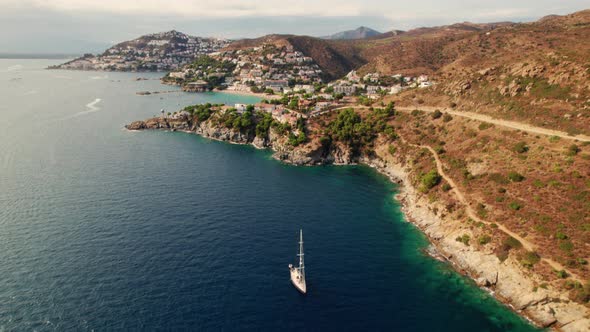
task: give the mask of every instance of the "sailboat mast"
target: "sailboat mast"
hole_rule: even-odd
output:
[[[302,230],[300,230],[300,240],[299,242],[300,246],[299,255],[298,255],[300,259],[299,264],[299,271],[300,269],[302,276],[304,273],[304,260],[303,245],[303,241]]]

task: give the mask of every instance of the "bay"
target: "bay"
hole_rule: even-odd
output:
[[[448,266],[423,254],[429,242],[414,226],[406,222],[394,197],[397,187],[366,166],[301,168],[285,165],[273,160],[269,151],[211,141],[191,134],[164,132],[128,132],[122,127],[129,122],[197,103],[253,103],[258,98],[217,93],[189,94],[159,83],[160,73],[119,73],[52,71],[42,69],[58,60],[2,60],[0,69],[0,330],[123,330],[186,329],[205,331],[233,330],[386,331],[534,331],[534,327]],[[287,265],[296,261],[298,229],[304,229],[308,291],[304,297],[291,286]],[[139,97],[138,91],[174,91]]]

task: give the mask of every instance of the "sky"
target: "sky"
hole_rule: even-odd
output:
[[[196,36],[230,38],[258,37],[269,33],[285,33],[318,36],[329,35],[340,31],[354,29],[360,26],[367,26],[383,32],[395,29],[406,30],[417,27],[441,25],[467,21],[478,23],[504,21],[522,22],[535,20],[549,14],[565,14],[590,8],[590,0],[423,0],[419,1],[375,0],[144,0],[0,0],[0,53],[71,53],[100,52],[115,43],[135,38],[144,34],[172,30],[177,30]]]

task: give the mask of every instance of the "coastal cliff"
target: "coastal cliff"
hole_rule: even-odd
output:
[[[182,131],[197,134],[206,138],[238,144],[250,144],[257,148],[262,149],[268,148],[274,151],[273,157],[285,163],[300,166],[324,165],[329,164],[341,165],[358,164],[358,158],[353,157],[352,150],[342,145],[332,145],[328,148],[314,142],[296,147],[289,144],[287,135],[279,133],[276,129],[270,128],[267,135],[263,137],[257,136],[253,133],[246,133],[219,125],[210,120],[204,121],[195,121],[187,116],[174,119],[163,117],[152,118],[144,121],[135,121],[125,127],[129,130],[159,130]]]
[[[373,144],[373,148],[360,152],[341,142],[322,143],[320,139],[313,139],[303,144],[293,146],[289,141],[289,134],[272,127],[263,135],[257,135],[252,131],[242,131],[222,125],[213,116],[201,122],[190,116],[180,116],[175,118],[160,117],[132,123],[125,127],[130,130],[160,130],[181,131],[198,134],[206,138],[238,144],[250,144],[258,148],[268,148],[274,151],[273,157],[285,163],[304,166],[334,164],[338,165],[365,164],[388,176],[392,181],[401,184],[397,198],[401,203],[407,219],[418,227],[428,236],[440,255],[450,261],[457,270],[471,277],[479,286],[487,289],[500,300],[508,304],[520,314],[530,319],[537,325],[563,331],[587,331],[590,327],[590,312],[587,306],[571,300],[566,292],[551,283],[547,284],[541,275],[523,266],[514,254],[500,260],[491,244],[481,242],[473,245],[466,245],[465,238],[476,239],[479,233],[477,227],[467,227],[459,222],[454,214],[450,212],[444,201],[438,201],[424,192],[416,182],[415,160],[404,155],[411,153],[426,153],[423,148],[400,142],[398,148],[405,149],[403,153],[393,153],[390,143],[384,137],[379,137]]]

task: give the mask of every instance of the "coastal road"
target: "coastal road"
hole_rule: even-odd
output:
[[[590,136],[582,134],[573,136],[565,132],[551,129],[543,128],[524,123],[513,121],[492,118],[491,116],[477,113],[452,110],[452,109],[429,106],[411,107],[405,107],[395,106],[396,111],[410,112],[414,110],[418,110],[427,113],[434,113],[436,110],[456,116],[483,122],[485,122],[510,129],[519,130],[533,134],[545,135],[550,136],[554,136],[569,140],[577,140],[583,142],[590,142]],[[368,107],[362,106],[357,106],[351,107],[347,106],[334,109],[334,111],[350,108],[357,109],[368,109]]]
[[[572,136],[564,132],[556,130],[538,127],[524,123],[493,118],[490,116],[482,114],[470,112],[458,111],[446,108],[440,108],[428,106],[423,106],[419,107],[397,107],[394,109],[401,111],[410,112],[416,109],[430,114],[436,110],[456,116],[489,123],[507,128],[519,130],[534,134],[537,134],[551,136],[556,136],[564,139],[573,140],[577,140],[583,142],[590,142],[590,136],[581,134],[581,135]]]

